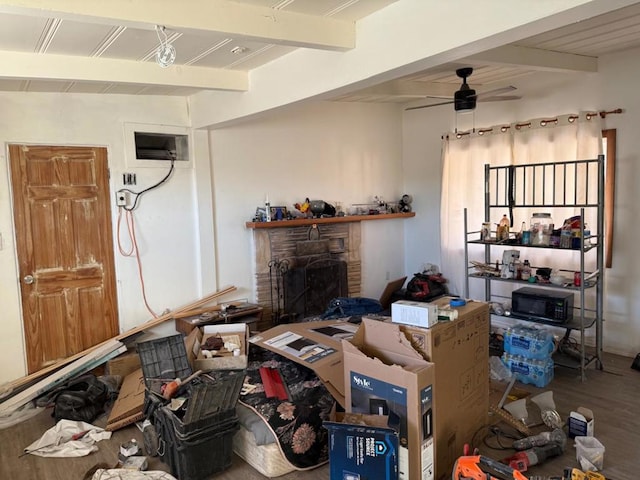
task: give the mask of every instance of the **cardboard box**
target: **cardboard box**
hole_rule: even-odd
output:
[[[437,308],[434,304],[407,300],[400,300],[391,304],[391,314],[392,322],[396,323],[425,328],[429,328],[436,324],[438,320]]]
[[[583,407],[578,407],[576,410],[571,412],[568,419],[568,434],[571,439],[578,436],[594,436],[594,417],[593,413],[590,409]]]
[[[380,412],[389,416],[397,416],[399,421],[399,480],[432,480],[434,475],[433,465],[434,457],[433,419],[434,365],[423,358],[412,346],[398,325],[364,318],[352,340],[342,340],[346,394],[346,412],[369,414]]]
[[[232,369],[242,369],[247,367],[249,339],[249,330],[247,324],[243,323],[235,324],[221,324],[209,325],[193,329],[185,339],[185,345],[188,359],[193,371],[201,370],[205,371]],[[240,345],[240,353],[237,357],[232,352],[225,349],[218,351],[218,357],[210,358],[206,358],[202,352],[201,346],[206,342],[207,338],[212,336],[219,336],[227,340],[232,339],[238,341]]]
[[[106,370],[108,375],[121,376],[123,379],[130,374],[141,368],[141,364],[139,355],[136,351],[124,353],[108,361],[106,365]]]
[[[343,363],[343,355],[341,341],[352,337],[359,326],[344,321],[332,320],[325,321],[307,322],[279,325],[250,338],[251,343],[279,354],[295,362],[312,369],[338,403],[345,409],[345,393]]]
[[[127,375],[124,379],[117,398],[109,415],[105,429],[108,431],[114,431],[129,425],[144,418],[143,409],[145,394],[145,384],[142,369],[138,368],[137,370]]]
[[[355,479],[366,478],[384,480],[398,480],[398,429],[389,424],[389,416],[350,414],[346,413],[340,421],[330,422],[326,421],[322,423],[329,432],[329,447],[330,479]]]
[[[437,447],[435,463],[436,479],[440,480],[450,477],[455,460],[463,453],[464,444],[472,442],[475,433],[488,423],[489,401],[489,343],[490,325],[489,304],[482,302],[471,301],[462,307],[456,307],[458,318],[452,321],[440,322],[429,329],[408,326],[404,325],[400,326],[414,347],[429,361],[435,363],[435,383],[437,387],[434,393],[434,434]],[[449,304],[449,296],[431,302],[437,306],[443,307]]]

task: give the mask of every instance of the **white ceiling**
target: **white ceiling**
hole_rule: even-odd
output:
[[[242,91],[249,89],[249,72],[299,48],[322,49],[340,53],[354,48],[357,40],[355,22],[399,0],[108,0],[2,0],[0,6],[0,91],[143,94],[187,96],[206,89]],[[571,24],[522,41],[409,76],[335,98],[342,101],[406,102],[428,97],[424,103],[436,103],[450,97],[461,83],[454,70],[462,66],[473,66],[474,72],[469,82],[480,92],[508,85],[517,85],[518,80],[535,72],[597,72],[597,56],[640,46],[640,2],[591,19]],[[155,25],[162,25],[177,53],[175,65],[165,69],[156,64],[154,56],[159,44]],[[247,49],[241,53],[232,53],[237,46]]]

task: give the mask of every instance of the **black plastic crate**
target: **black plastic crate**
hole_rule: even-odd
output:
[[[162,410],[163,419],[167,424],[169,428],[173,430],[173,437],[178,441],[184,439],[192,441],[219,431],[223,431],[230,428],[233,428],[235,424],[239,422],[238,416],[234,412],[224,418],[220,418],[216,416],[203,419],[197,422],[185,424],[167,407],[163,407]]]
[[[232,449],[233,437],[239,428],[239,422],[235,419],[222,424],[216,424],[184,436],[178,434],[174,427],[173,423],[175,416],[166,406],[155,412],[155,426],[158,437],[159,453],[162,459],[170,468],[173,475],[181,480],[203,480],[230,467],[232,462],[233,453]]]
[[[140,357],[142,369],[146,387],[148,391],[161,395],[161,388],[163,384],[178,378],[184,378],[190,375],[192,372],[187,356],[183,336],[180,334],[137,343],[137,349]]]
[[[235,371],[227,371],[219,373],[212,378],[204,377],[202,382],[192,385],[189,393],[190,399],[184,416],[182,420],[185,424],[189,424],[214,417],[212,421],[217,421],[215,417],[221,420],[231,415],[235,415],[235,409],[244,381],[246,373],[244,369]]]

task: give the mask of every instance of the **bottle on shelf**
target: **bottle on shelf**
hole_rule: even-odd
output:
[[[525,259],[522,266],[521,270],[521,274],[520,276],[521,280],[528,281],[531,276],[531,267],[528,259]]]
[[[509,239],[509,235],[510,221],[505,213],[502,218],[498,224],[496,238],[497,236],[497,241],[505,241]]]
[[[528,245],[530,233],[526,225],[526,222],[523,221],[522,223],[520,232],[518,233],[516,238],[517,242],[518,243],[522,245]]]
[[[270,203],[268,195],[267,194],[265,201],[265,218],[266,222],[270,222],[271,220],[271,212]]]

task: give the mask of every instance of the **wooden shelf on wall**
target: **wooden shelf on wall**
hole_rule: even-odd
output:
[[[341,217],[309,218],[264,222],[246,222],[246,228],[254,229],[277,228],[286,228],[302,226],[307,226],[317,224],[329,224],[353,222],[359,222],[373,220],[384,220],[398,218],[408,218],[416,216],[413,211],[408,213],[375,214],[373,215],[350,215]]]

